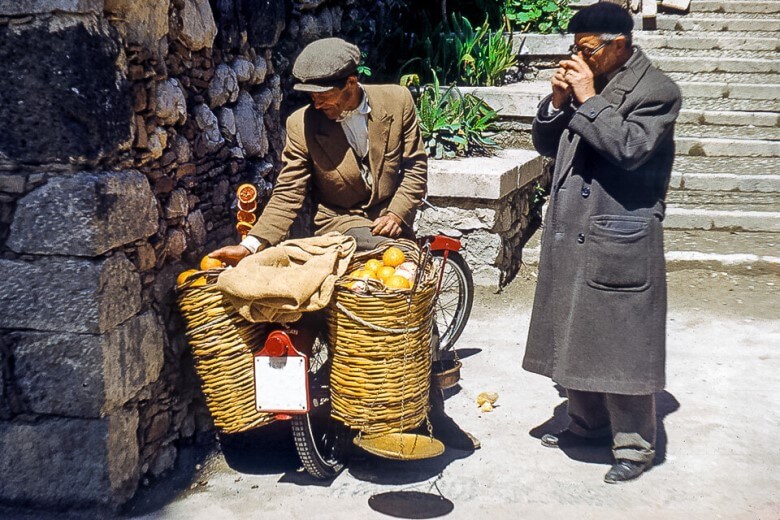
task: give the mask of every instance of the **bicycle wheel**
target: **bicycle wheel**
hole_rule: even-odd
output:
[[[435,308],[435,319],[439,334],[439,352],[449,351],[461,335],[470,315],[473,303],[474,293],[472,274],[467,264],[461,255],[454,251],[450,251],[445,264],[440,289]],[[434,258],[442,263],[444,251],[433,251]]]
[[[304,469],[315,478],[324,480],[334,478],[344,469],[349,442],[351,435],[350,430],[330,416],[331,411],[329,382],[330,366],[327,343],[319,337],[315,342],[309,362],[309,387],[311,404],[309,413],[293,416],[291,424],[295,447]]]

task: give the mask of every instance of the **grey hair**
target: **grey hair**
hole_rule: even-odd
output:
[[[611,42],[622,36],[626,39],[629,47],[633,46],[632,45],[632,35],[623,33],[602,33],[599,37],[602,42]]]

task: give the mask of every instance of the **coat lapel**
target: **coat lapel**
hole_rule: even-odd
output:
[[[372,95],[368,89],[366,91],[371,109],[368,120],[369,156],[369,161],[371,172],[373,179],[372,199],[376,195],[379,182],[378,178],[384,163],[390,129],[393,117],[385,111],[383,104],[376,94]]]

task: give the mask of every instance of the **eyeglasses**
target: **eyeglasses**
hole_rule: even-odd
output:
[[[613,41],[608,41],[602,43],[596,47],[591,49],[592,48],[581,46],[576,45],[578,44],[574,44],[569,47],[569,51],[573,54],[581,53],[585,58],[589,58],[606,46],[611,44]]]

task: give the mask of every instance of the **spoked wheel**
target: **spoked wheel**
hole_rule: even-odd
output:
[[[473,303],[474,293],[472,274],[467,264],[460,254],[454,251],[449,251],[443,272],[440,290],[435,309],[435,318],[439,336],[439,343],[438,354],[449,351],[461,335],[469,318]],[[436,261],[440,262],[444,261],[444,251],[434,251],[433,254]]]
[[[324,480],[334,478],[344,469],[350,437],[350,430],[340,423],[330,417],[331,410],[329,380],[330,366],[327,343],[319,337],[313,347],[309,362],[309,387],[311,404],[309,414],[294,415],[291,424],[296,450],[304,468],[313,477]]]

